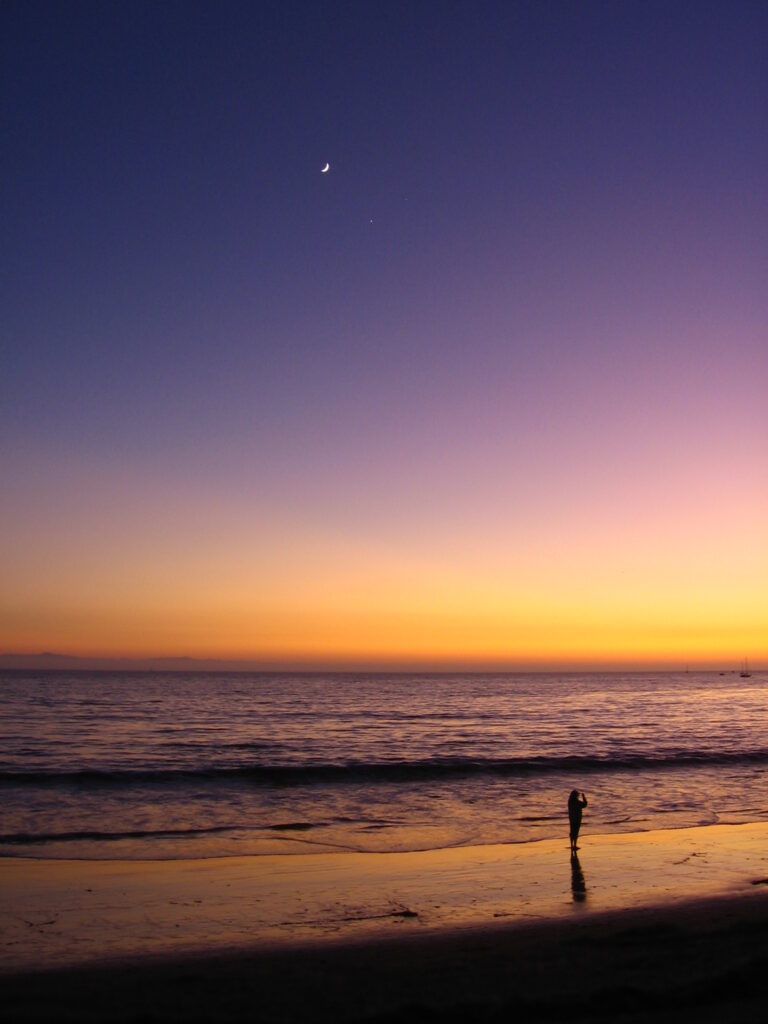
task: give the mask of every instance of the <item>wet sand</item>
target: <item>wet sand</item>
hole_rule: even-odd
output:
[[[460,1019],[516,1015],[520,1019],[599,1018],[605,1010],[613,1020],[678,1019],[689,1011],[702,1020],[754,1018],[768,963],[768,823],[606,836],[583,836],[578,864],[571,864],[566,840],[402,854],[339,854],[153,862],[2,860],[0,906],[3,999],[15,1019],[214,1020],[263,1020]]]

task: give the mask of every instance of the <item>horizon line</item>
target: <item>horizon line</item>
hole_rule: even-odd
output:
[[[0,651],[0,670],[26,669],[39,671],[60,669],[81,670],[187,671],[335,673],[449,673],[453,672],[499,674],[565,672],[685,672],[690,670],[729,673],[739,673],[745,658],[686,659],[682,658],[634,659],[630,657],[569,659],[481,660],[474,658],[375,658],[333,657],[279,658],[195,656],[189,655],[148,655],[74,654],[50,651]],[[749,667],[751,672],[763,671],[758,660]]]

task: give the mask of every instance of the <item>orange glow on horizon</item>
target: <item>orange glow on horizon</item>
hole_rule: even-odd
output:
[[[182,592],[125,593],[126,601],[94,606],[83,593],[66,607],[49,600],[43,609],[4,608],[1,649],[29,651],[50,650],[83,655],[142,657],[151,656],[252,659],[291,663],[526,664],[547,663],[566,664],[711,662],[725,665],[736,664],[746,651],[753,659],[766,658],[768,629],[757,586],[729,590],[726,600],[685,587],[674,593],[635,582],[633,586],[566,587],[562,576],[560,591],[554,594],[528,580],[518,587],[464,582],[452,577],[403,580],[400,588],[383,570],[378,583],[358,578],[339,579],[334,587],[320,577],[292,602],[276,588],[276,596],[204,585]]]
[[[761,477],[748,478],[744,489],[696,486],[692,468],[660,492],[629,475],[582,492],[563,478],[556,496],[530,486],[520,501],[505,481],[444,503],[440,510],[417,503],[350,517],[344,504],[321,517],[310,499],[281,511],[248,495],[200,490],[195,481],[142,479],[142,486],[97,466],[65,472],[53,465],[48,476],[26,480],[27,498],[7,518],[0,602],[0,652],[58,652],[84,656],[249,659],[288,664],[412,665],[709,665],[734,668],[747,655],[755,665],[768,659],[768,536],[763,515],[768,493]]]

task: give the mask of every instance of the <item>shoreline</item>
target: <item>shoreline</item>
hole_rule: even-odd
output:
[[[768,822],[582,836],[577,861],[570,860],[567,838],[487,846],[454,847],[406,853],[324,853],[149,861],[64,860],[0,857],[0,920],[3,938],[0,966],[1,974],[142,958],[363,942],[407,935],[432,936],[477,928],[492,930],[534,922],[564,923],[604,912],[628,911],[686,901],[752,894],[768,881]]]
[[[39,862],[148,864],[153,863],[176,863],[257,859],[267,857],[310,857],[319,855],[340,856],[350,855],[373,856],[401,856],[440,853],[458,849],[471,850],[492,847],[519,847],[551,842],[559,843],[562,837],[543,836],[529,839],[510,839],[503,842],[476,842],[468,841],[431,846],[420,846],[409,849],[362,850],[340,844],[305,839],[273,840],[274,844],[285,843],[285,847],[240,853],[193,853],[158,856],[95,856],[77,855],[38,856],[30,852],[14,853],[0,850],[0,864],[15,860]],[[709,828],[755,826],[762,825],[762,821],[718,821],[703,823],[672,825],[661,828],[631,829],[625,831],[589,832],[580,836],[580,841],[609,839],[626,836],[637,836]],[[19,841],[12,844],[34,846],[34,842],[26,844]],[[293,847],[307,847],[298,850]]]
[[[567,839],[403,854],[331,854],[151,862],[0,860],[2,945],[1,991],[11,1019],[30,1022],[67,1020],[136,1022],[147,1021],[382,1022],[539,1020],[676,1021],[695,1014],[699,1022],[760,1020],[768,955],[768,822],[582,837],[578,870],[570,862]]]

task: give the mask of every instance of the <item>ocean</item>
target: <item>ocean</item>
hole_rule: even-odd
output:
[[[609,833],[768,819],[768,673],[653,673],[409,675],[2,671],[0,675],[0,855],[52,858],[151,859],[270,854],[298,855],[321,851],[399,851],[494,843],[524,843],[567,834],[567,797],[574,787],[587,793],[583,833]]]

